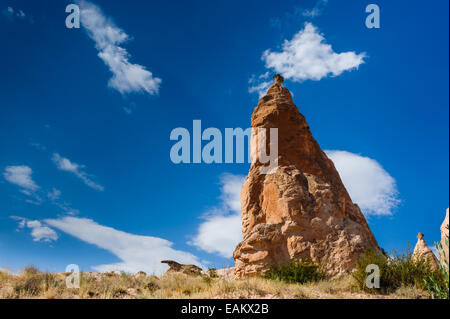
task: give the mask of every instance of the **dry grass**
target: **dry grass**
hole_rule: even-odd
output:
[[[47,273],[39,272],[35,267],[28,267],[19,274],[0,272],[0,298],[90,298],[107,298],[156,298],[160,299],[175,298],[285,298],[290,299],[337,298],[429,298],[428,293],[420,289],[408,287],[402,287],[390,295],[372,295],[355,291],[353,282],[350,276],[335,280],[325,280],[313,283],[303,284],[289,284],[279,281],[260,278],[249,278],[244,280],[228,281],[221,278],[214,278],[206,275],[200,276],[190,276],[179,273],[168,274],[159,277],[155,276],[107,273],[81,273],[80,288],[66,289],[66,277],[70,274],[60,273]]]

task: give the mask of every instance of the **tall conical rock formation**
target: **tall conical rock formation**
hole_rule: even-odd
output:
[[[275,82],[260,100],[252,115],[251,121],[253,129],[262,128],[278,128],[278,167],[273,174],[265,174],[261,172],[261,167],[269,165],[257,161],[252,164],[241,192],[241,201],[243,240],[236,248],[233,255],[235,262],[235,278],[266,272],[272,265],[281,265],[292,259],[308,258],[320,263],[327,274],[331,276],[339,275],[353,268],[357,258],[369,248],[379,252],[378,244],[358,206],[352,202],[332,162],[321,149],[313,137],[304,116],[300,114],[293,102],[290,92],[282,86],[283,78],[276,74]]]
[[[417,236],[418,240],[414,249],[412,257],[417,261],[422,260],[428,262],[430,266],[434,269],[438,267],[439,263],[437,258],[434,254],[432,250],[429,248],[424,239],[424,234],[419,232]]]

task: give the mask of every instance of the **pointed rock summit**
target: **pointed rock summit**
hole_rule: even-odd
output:
[[[254,110],[251,120],[251,128],[278,128],[278,145],[277,168],[264,175],[262,168],[269,163],[253,162],[241,192],[241,201],[243,240],[236,248],[233,255],[235,262],[235,277],[239,278],[244,276],[265,273],[272,265],[281,265],[292,259],[308,258],[321,264],[325,272],[331,276],[340,275],[353,268],[358,257],[370,248],[379,252],[378,244],[358,206],[352,202],[332,161],[327,157],[313,137],[304,116],[299,111],[293,102],[290,92],[282,86],[283,76],[276,74],[273,83]],[[255,143],[257,138],[250,143]]]
[[[431,267],[436,268],[438,267],[439,263],[436,257],[430,248],[429,248],[424,239],[424,234],[420,232],[419,232],[417,236],[418,240],[416,245],[414,249],[412,257],[416,260],[420,260],[422,259],[426,261],[430,264]]]

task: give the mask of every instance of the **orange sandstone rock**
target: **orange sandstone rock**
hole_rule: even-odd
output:
[[[424,234],[419,232],[417,236],[418,240],[416,245],[414,249],[412,257],[416,260],[420,260],[423,259],[427,261],[433,268],[437,268],[439,264],[439,263],[436,257],[430,248],[429,248],[424,239]]]
[[[290,92],[282,86],[283,78],[277,74],[274,78],[275,83],[269,88],[265,96],[261,98],[251,117],[252,128],[278,128],[278,167],[272,174],[262,174],[260,168],[269,165],[256,161],[252,165],[241,192],[241,201],[243,240],[236,248],[234,252],[235,267],[234,272],[236,278],[263,273],[272,266],[283,264],[292,259],[308,258],[321,264],[328,275],[336,276],[354,268],[357,257],[370,248],[379,252],[378,244],[358,206],[352,202],[332,161],[327,157],[313,137],[304,116],[300,114],[293,102]]]
[[[440,253],[440,260],[448,272],[449,254],[449,247],[448,243],[449,233],[449,208],[447,208],[446,212],[446,216],[442,224],[440,229],[441,231],[441,242],[442,250]]]

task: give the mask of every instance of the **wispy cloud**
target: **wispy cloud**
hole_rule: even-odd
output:
[[[166,264],[161,264],[161,260],[171,259],[186,264],[194,264],[202,266],[197,257],[187,252],[173,249],[171,242],[161,238],[156,237],[136,235],[117,230],[113,228],[101,225],[90,219],[85,218],[67,217],[56,219],[44,219],[45,223],[83,241],[109,251],[118,257],[122,261],[117,263],[100,265],[92,267],[94,270],[102,272],[113,271],[123,271],[133,273],[140,271],[144,271],[158,275],[163,273],[167,268]]]
[[[242,240],[241,219],[240,193],[243,183],[244,177],[238,175],[226,174],[221,177],[221,194],[219,206],[208,211],[204,216],[205,221],[201,223],[195,236],[189,243],[194,246],[209,253],[215,253],[227,258],[230,258],[237,244]]]
[[[133,102],[132,102],[128,103],[129,104],[123,106],[122,108],[124,112],[128,115],[132,114],[136,108],[136,104]]]
[[[52,191],[48,192],[47,195],[48,198],[54,201],[55,200],[59,199],[61,195],[61,191],[55,188],[53,188]]]
[[[31,191],[36,191],[40,187],[32,180],[32,169],[28,166],[22,165],[24,166],[7,166],[2,174],[7,181],[20,187],[24,190],[29,193]]]
[[[348,70],[357,69],[360,64],[364,63],[365,53],[357,54],[353,51],[338,53],[334,52],[331,45],[325,43],[325,39],[323,35],[319,33],[316,27],[310,23],[305,23],[305,27],[301,30],[290,40],[285,40],[282,46],[282,51],[278,52],[267,50],[262,54],[262,59],[265,63],[266,68],[271,69],[276,72],[281,74],[287,79],[297,82],[301,82],[307,80],[319,80],[330,75],[337,76]]]
[[[55,188],[50,191],[43,190],[40,186],[38,186],[32,178],[32,169],[28,166],[23,165],[21,166],[8,166],[4,169],[3,176],[5,180],[20,187],[19,192],[27,196],[24,202],[35,205],[41,205],[45,200],[47,198],[57,207],[61,209],[64,213],[73,215],[80,212],[76,209],[72,208],[70,203],[60,200],[61,195],[61,191]]]
[[[85,166],[73,162],[68,159],[61,156],[58,153],[54,153],[52,157],[53,162],[55,163],[58,169],[72,173],[83,181],[87,185],[92,188],[98,190],[103,191],[104,187],[96,183],[89,178],[89,176],[83,169]]]
[[[126,106],[123,106],[123,109],[125,113],[129,115],[130,114],[132,113],[132,109]]]
[[[8,6],[2,10],[2,14],[6,17],[11,21],[18,20],[22,20],[30,22],[28,23],[33,23],[34,21],[33,17],[24,13],[24,11],[15,9],[12,7]]]
[[[325,8],[328,3],[328,0],[317,0],[315,5],[314,7],[309,9],[305,9],[301,11],[302,16],[308,18],[314,18],[319,16],[322,15],[323,12]]]
[[[113,75],[109,82],[109,86],[115,89],[121,93],[145,92],[151,95],[158,94],[161,81],[162,80],[156,77],[142,65],[134,64],[129,61],[130,55],[127,50],[120,46],[129,40],[129,36],[121,29],[116,26],[110,19],[104,15],[99,7],[85,0],[79,1],[80,9],[81,24],[87,31],[90,38],[95,42],[96,48],[99,52],[98,55],[109,68]]]
[[[18,225],[19,229],[27,228],[31,229],[31,234],[33,241],[40,242],[47,242],[56,241],[58,238],[58,234],[54,230],[47,226],[43,225],[40,221],[36,220],[29,220],[25,218],[16,216],[11,216],[11,218],[18,221]]]
[[[35,205],[40,205],[42,202],[42,198],[38,195],[40,187],[36,184],[32,178],[32,169],[28,166],[23,165],[21,166],[7,166],[3,173],[4,178],[9,182],[20,187],[19,192],[27,196],[25,202]]]
[[[248,82],[250,86],[248,90],[249,93],[254,93],[254,92],[258,93],[259,98],[260,97],[264,96],[268,89],[272,83],[269,79],[268,81],[269,76],[269,72],[267,70],[267,72],[263,74],[258,76],[252,75],[249,80]]]
[[[47,149],[47,147],[46,146],[39,143],[33,142],[31,142],[30,145],[38,150],[42,151],[46,151]]]
[[[307,8],[299,6],[294,6],[293,9],[286,12],[280,17],[272,17],[269,21],[270,25],[274,28],[282,30],[291,28],[295,25],[306,20],[311,20],[320,16],[324,13],[329,0],[317,0],[313,7]]]
[[[398,192],[395,179],[375,160],[367,157],[345,151],[337,150],[326,150],[326,154],[334,163],[347,190],[353,201],[358,204],[365,216],[376,215],[392,215],[399,203]]]

